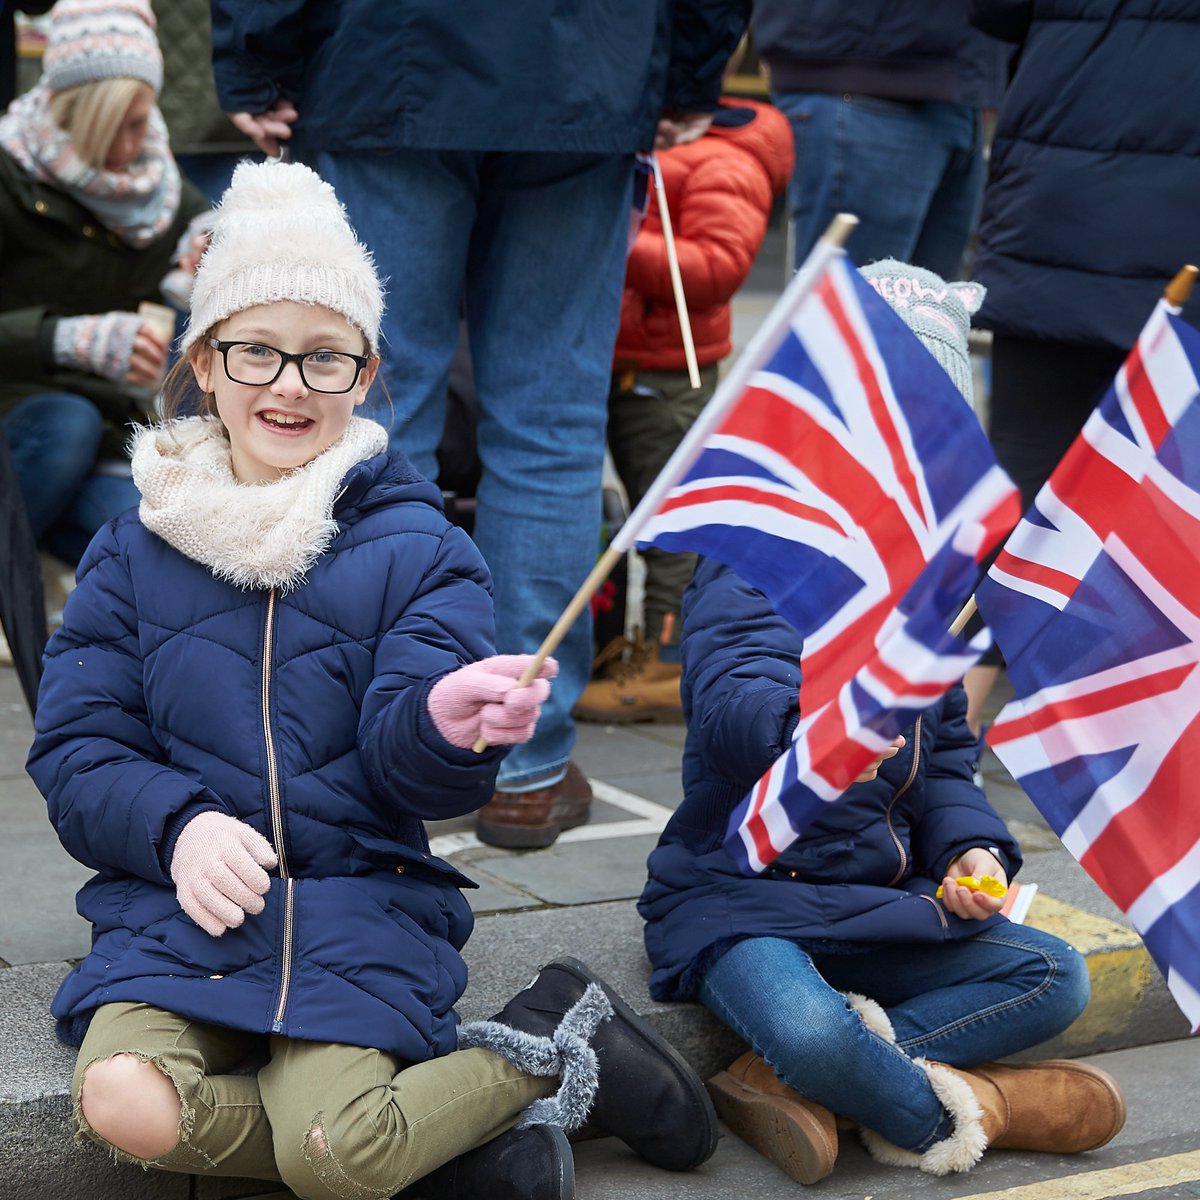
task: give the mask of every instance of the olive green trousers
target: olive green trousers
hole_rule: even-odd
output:
[[[701,387],[693,390],[686,372],[639,372],[631,389],[620,375],[616,376],[609,396],[607,436],[614,465],[634,508],[641,501],[716,389],[719,369],[714,365],[700,370]],[[695,570],[696,555],[689,553],[673,553],[653,548],[642,551],[646,567],[643,621],[646,640],[676,645],[681,633],[678,621],[683,593]]]
[[[557,1090],[558,1079],[527,1076],[498,1055],[476,1047],[410,1066],[381,1051],[352,1046],[254,1035],[193,1021],[145,1004],[116,1002],[98,1009],[81,1048],[73,1082],[73,1120],[76,1136],[108,1147],[118,1159],[178,1172],[281,1181],[303,1200],[371,1200],[388,1197],[440,1165],[506,1131],[530,1103]],[[173,1083],[181,1100],[180,1143],[166,1156],[149,1163],[114,1149],[88,1127],[81,1108],[88,1066],[121,1053],[154,1063]],[[269,1060],[254,1074],[227,1073],[265,1048]]]

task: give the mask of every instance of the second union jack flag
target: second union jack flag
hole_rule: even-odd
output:
[[[900,318],[839,254],[790,313],[783,338],[707,432],[690,467],[637,532],[638,541],[668,550],[694,550],[725,562],[761,591],[804,636],[801,720],[791,751],[780,758],[735,814],[726,844],[746,872],[762,871],[915,717],[956,681],[984,647],[969,650],[945,630],[972,590],[978,563],[1020,515],[1015,490],[996,463],[976,418],[942,368]]]
[[[1200,1023],[1200,481],[1200,335],[1161,303],[1106,396],[1006,544],[977,593],[980,608],[1004,654],[1016,696],[995,721],[987,740],[1064,843],[1139,931],[1194,1030]]]

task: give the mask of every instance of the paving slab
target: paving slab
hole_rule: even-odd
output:
[[[640,895],[646,880],[646,858],[657,842],[656,834],[582,843],[565,843],[537,853],[494,855],[474,860],[487,872],[554,905],[584,905],[604,901],[636,898]]]

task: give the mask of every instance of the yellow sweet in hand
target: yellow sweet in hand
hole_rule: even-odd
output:
[[[955,882],[971,891],[981,891],[990,896],[997,898],[1001,898],[1007,895],[1007,887],[997,879],[989,875],[980,877],[968,876],[958,877]],[[943,887],[939,886],[936,892],[936,897],[940,899],[943,895]]]

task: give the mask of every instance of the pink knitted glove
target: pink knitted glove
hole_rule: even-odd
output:
[[[176,842],[170,869],[181,908],[208,934],[218,938],[228,928],[241,927],[247,914],[261,914],[265,906],[262,896],[269,890],[270,880],[265,870],[277,865],[277,856],[268,841],[249,825],[228,815],[210,810],[199,814],[185,825]]]
[[[491,657],[458,669],[437,682],[429,693],[428,706],[431,719],[441,735],[450,743],[461,748],[471,748],[481,736],[491,745],[523,743],[532,736],[543,704],[550,693],[549,679],[558,674],[558,663],[552,658],[546,658],[533,682],[525,688],[517,687],[517,681],[533,659],[533,655],[501,655]]]
[[[124,383],[130,371],[134,340],[145,319],[133,313],[109,312],[102,314],[59,318],[54,329],[53,356],[58,365],[90,372],[117,383]]]

